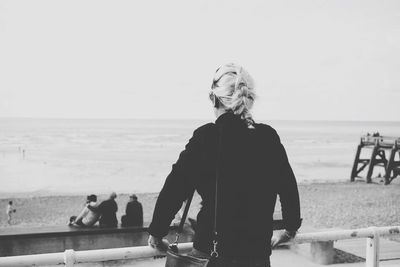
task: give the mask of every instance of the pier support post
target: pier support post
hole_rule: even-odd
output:
[[[368,172],[366,177],[366,181],[367,183],[371,183],[372,181],[372,176],[375,163],[377,154],[379,149],[379,144],[377,139],[375,145],[371,154],[371,159],[370,157]]]
[[[392,170],[394,164],[394,160],[397,148],[396,149],[396,144],[392,149],[390,153],[389,159],[386,166],[385,177],[385,185],[391,184],[389,183],[391,182],[390,178]]]
[[[357,170],[360,157],[360,155],[362,147],[362,141],[361,141],[357,148],[355,159],[353,165],[352,171],[351,173],[351,177],[350,181],[353,182],[355,181],[355,177],[357,176]]]
[[[390,154],[389,159],[386,166],[385,171],[385,185],[388,185],[398,174],[398,172],[396,172],[396,169],[400,166],[398,160],[396,163],[395,159],[396,153],[399,152],[399,159],[400,157],[400,152],[399,148],[398,141],[396,140],[393,147],[392,148]]]

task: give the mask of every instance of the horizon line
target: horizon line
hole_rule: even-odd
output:
[[[203,121],[207,121],[210,119],[204,118],[181,118],[177,117],[173,118],[165,118],[161,117],[155,118],[156,117],[151,118],[147,117],[39,117],[5,116],[0,116],[0,119],[27,119],[50,120],[154,120],[152,121],[159,120],[166,120],[164,121],[173,120],[182,120],[186,121],[191,120]],[[289,119],[267,118],[260,118],[257,120],[264,121],[266,120],[271,121],[277,121],[300,122],[375,122],[388,123],[392,122],[396,123],[400,123],[400,120],[356,120],[334,119]]]

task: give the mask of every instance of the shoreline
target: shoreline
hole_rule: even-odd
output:
[[[93,192],[64,192],[60,191],[40,190],[36,190],[32,191],[23,192],[25,191],[17,192],[4,192],[0,191],[0,200],[20,198],[48,197],[58,197],[58,196],[62,197],[66,196],[73,197],[82,196],[86,194],[90,194]],[[350,178],[346,179],[337,180],[333,179],[311,179],[299,181],[297,183],[298,185],[323,184],[338,184],[349,183]],[[160,191],[149,191],[145,192],[137,191],[130,192],[120,192],[122,193],[115,192],[118,194],[124,195],[129,194],[158,194]],[[103,192],[102,192],[97,194],[102,195],[108,194]],[[361,180],[359,181],[356,180],[354,183],[362,182]],[[376,182],[372,183],[376,185]],[[97,196],[96,192],[93,193],[96,194]]]

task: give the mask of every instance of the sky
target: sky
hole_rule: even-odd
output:
[[[400,79],[400,1],[308,0],[266,1],[238,0],[220,1],[213,0],[191,1],[186,0],[104,1],[8,1],[0,0],[0,117],[102,118],[209,119],[214,117],[208,95],[214,71],[222,64],[234,62],[246,68],[254,78],[258,96],[253,111],[254,119],[313,120],[354,120],[399,121]]]

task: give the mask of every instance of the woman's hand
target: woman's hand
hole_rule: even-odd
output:
[[[294,234],[285,230],[286,231],[281,231],[276,235],[274,235],[271,239],[271,248],[275,248],[279,245],[288,242],[294,238],[295,234],[294,232]]]
[[[168,240],[160,238],[155,237],[151,235],[150,234],[148,241],[148,245],[153,248],[159,250],[157,251],[163,252],[167,251],[169,244]]]

